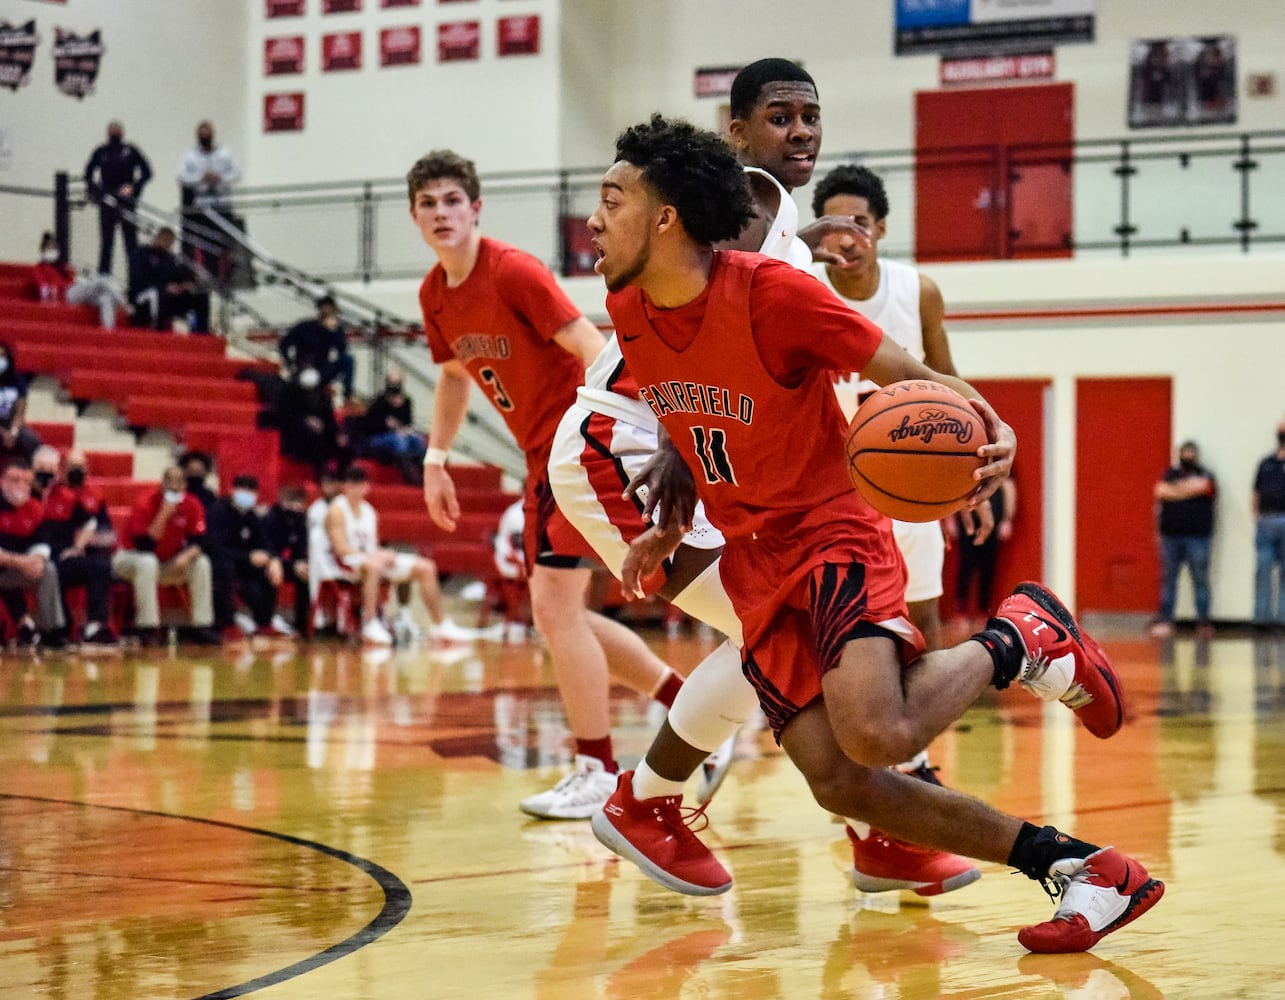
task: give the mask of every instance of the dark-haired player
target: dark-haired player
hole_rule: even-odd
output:
[[[990,685],[1003,689],[1016,680],[1045,701],[1061,700],[1095,736],[1110,737],[1124,721],[1119,683],[1105,655],[1055,596],[1038,584],[1021,584],[977,636],[952,648],[923,653],[922,638],[906,617],[905,574],[887,519],[875,514],[851,488],[842,459],[845,426],[829,380],[831,371],[859,369],[881,384],[907,379],[939,381],[972,399],[988,430],[974,502],[982,502],[1009,472],[1016,442],[1012,431],[965,381],[931,371],[798,270],[766,257],[713,249],[716,242],[739,234],[752,210],[735,161],[715,135],[658,117],[623,132],[589,224],[608,291],[607,305],[631,372],[691,473],[711,521],[726,537],[720,574],[744,628],[744,668],[780,743],[807,779],[819,804],[911,841],[1011,866],[1061,892],[1054,919],[1022,930],[1018,940],[1031,951],[1080,952],[1149,909],[1164,891],[1137,860],[1001,813],[968,796],[888,769],[944,730]],[[593,822],[604,839],[654,820],[622,776],[618,790]],[[651,562],[626,560],[624,585],[633,592]]]
[[[610,735],[608,675],[669,705],[682,681],[627,628],[585,608],[592,550],[557,510],[547,479],[547,463],[556,423],[574,400],[586,367],[602,349],[603,337],[572,303],[545,266],[529,254],[481,235],[478,225],[482,202],[474,163],[450,151],[438,150],[417,161],[407,175],[411,217],[439,261],[421,284],[420,300],[430,352],[441,368],[424,471],[424,499],[433,522],[452,532],[461,514],[445,459],[467,411],[472,381],[476,382],[506,422],[527,458],[524,544],[534,622],[548,644],[559,689],[576,746],[575,770],[551,789],[522,801],[520,808],[529,814],[549,819],[587,819],[614,790],[617,769]]]

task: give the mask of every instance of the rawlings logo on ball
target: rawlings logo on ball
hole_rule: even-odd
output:
[[[938,435],[952,437],[961,444],[967,444],[972,438],[976,424],[949,415],[941,409],[925,409],[919,411],[917,419],[912,423],[909,415],[903,415],[901,423],[888,431],[888,440],[893,443],[913,438],[919,438],[927,445]]]

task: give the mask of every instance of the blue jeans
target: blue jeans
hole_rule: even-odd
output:
[[[1182,566],[1186,563],[1192,582],[1197,620],[1204,623],[1210,620],[1210,597],[1209,574],[1211,541],[1210,537],[1190,536],[1161,536],[1161,592],[1158,620],[1172,623],[1178,579]]]
[[[368,443],[370,450],[378,454],[396,458],[408,457],[422,463],[426,450],[425,438],[417,433],[403,434],[390,431],[370,436]]]
[[[1258,518],[1255,535],[1256,568],[1255,580],[1254,623],[1285,625],[1285,513],[1263,515]],[[1276,592],[1273,612],[1273,569],[1276,570]]]

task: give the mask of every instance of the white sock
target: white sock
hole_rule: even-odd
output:
[[[639,800],[660,797],[682,796],[685,782],[666,779],[657,774],[644,760],[638,764],[633,776],[631,786],[634,797]]]

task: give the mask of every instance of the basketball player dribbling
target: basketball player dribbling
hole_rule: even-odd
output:
[[[723,759],[713,767],[726,769],[736,732],[758,702],[740,667],[740,626],[720,582],[717,558],[724,539],[696,506],[693,527],[675,553],[658,593],[692,616],[730,637],[691,673],[631,782],[634,797],[651,803],[666,832],[666,860],[658,864],[642,846],[624,842],[619,831],[610,831],[612,849],[631,857],[660,884],[688,894],[710,894],[730,889],[731,878],[722,864],[691,835],[680,814],[684,782],[716,747]],[[866,236],[850,216],[824,216],[799,233],[797,208],[788,190],[809,182],[822,139],[820,102],[813,79],[800,66],[785,59],[763,59],[747,65],[735,78],[731,92],[731,137],[750,182],[755,214],[740,235],[723,246],[760,252],[806,268],[816,253],[839,264],[844,258],[821,248],[829,241],[863,242]],[[629,546],[646,528],[637,504],[621,499],[620,491],[657,450],[658,425],[624,365],[614,337],[588,371],[577,401],[560,423],[549,465],[550,482],[561,510],[618,576]],[[868,892],[908,890],[929,896],[964,887],[981,876],[978,868],[964,858],[899,842],[862,822],[846,825],[853,852],[852,881]],[[898,767],[935,781],[925,752]],[[711,794],[705,762],[699,801]],[[685,845],[690,850],[674,852],[673,844]]]
[[[1006,815],[958,792],[896,772],[885,765],[914,753],[951,724],[986,689],[1018,682],[1044,701],[1061,701],[1100,739],[1118,732],[1125,713],[1118,680],[1105,654],[1054,595],[1037,583],[1020,584],[979,634],[954,647],[924,653],[922,638],[905,615],[905,572],[887,519],[875,514],[852,489],[842,460],[845,426],[831,384],[831,371],[859,370],[879,384],[914,378],[945,383],[971,400],[988,429],[973,503],[983,502],[1009,472],[1016,444],[1014,433],[965,381],[929,370],[808,276],[769,257],[713,249],[715,243],[738,235],[752,212],[738,163],[716,135],[658,116],[621,134],[589,225],[625,362],[692,476],[711,523],[726,536],[720,574],[743,627],[743,663],[777,738],[823,807],[864,820],[900,838],[983,860],[1011,865],[1062,898],[1051,920],[1021,929],[1019,943],[1036,952],[1081,952],[1153,907],[1164,891],[1136,859]],[[653,817],[632,796],[627,772],[595,824],[644,824]],[[644,547],[647,559],[625,561],[623,584],[632,593],[655,563],[656,550]],[[680,540],[672,526],[657,525],[644,534],[671,534],[670,549]]]
[[[586,819],[612,794],[617,769],[611,741],[608,694],[609,673],[625,684],[669,706],[682,682],[633,632],[585,607],[593,551],[558,512],[547,482],[547,461],[557,421],[574,400],[586,367],[603,347],[603,335],[574,307],[544,264],[520,250],[482,236],[478,227],[481,208],[480,186],[473,162],[450,151],[439,149],[418,160],[407,175],[411,217],[439,261],[423,280],[419,296],[432,359],[441,366],[424,472],[424,499],[433,522],[453,532],[461,513],[445,460],[467,412],[471,380],[476,382],[506,422],[526,457],[524,549],[534,623],[546,641],[576,750],[574,770],[551,789],[525,799],[519,807],[532,816],[550,819]]]

